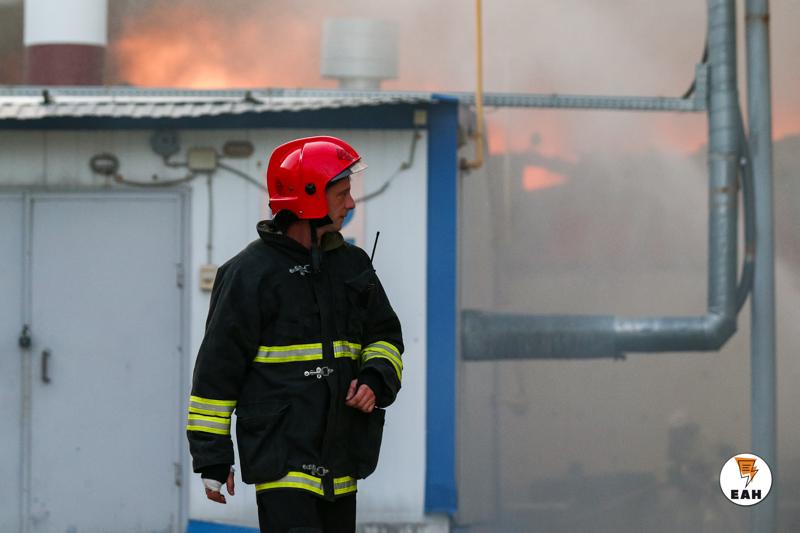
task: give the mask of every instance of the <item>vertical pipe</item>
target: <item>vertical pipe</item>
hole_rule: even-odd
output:
[[[34,344],[30,349],[23,352],[22,379],[22,424],[21,439],[22,447],[21,468],[22,472],[21,481],[21,533],[29,533],[31,529],[30,517],[32,508],[31,481],[32,420],[32,364],[31,355],[38,346]],[[34,202],[29,194],[24,194],[23,199],[24,211],[23,234],[23,256],[24,260],[23,271],[23,300],[22,313],[24,323],[31,325],[33,342],[36,343],[37,329],[38,324],[32,323],[32,243]]]
[[[484,126],[483,103],[483,50],[482,27],[482,4],[481,0],[476,0],[476,116],[476,157],[474,163],[477,166],[482,166],[484,157]]]
[[[483,93],[483,55],[482,51],[483,47],[482,30],[482,4],[481,0],[476,0],[475,6],[476,10],[476,88],[475,97],[476,107],[475,111],[476,115],[476,130],[473,137],[475,144],[475,159],[471,161],[466,161],[462,162],[462,168],[467,169],[475,169],[481,167],[484,161],[484,138]]]
[[[709,5],[709,20],[708,43],[711,83],[709,114],[709,184],[708,308],[710,313],[728,317],[735,317],[735,302],[737,259],[737,204],[738,198],[736,184],[739,148],[737,68],[736,53],[736,17],[734,0],[710,0]]]
[[[753,166],[755,197],[756,236],[755,269],[752,298],[751,335],[751,384],[752,404],[751,411],[752,451],[767,461],[773,473],[773,487],[769,497],[753,508],[751,527],[753,532],[768,533],[776,531],[778,488],[778,470],[775,439],[776,426],[775,307],[774,265],[774,242],[771,120],[769,34],[769,11],[768,0],[746,0],[747,84],[749,128],[749,147]]]

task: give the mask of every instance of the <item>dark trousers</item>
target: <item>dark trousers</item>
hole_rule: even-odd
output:
[[[325,500],[305,491],[287,489],[289,490],[266,490],[257,494],[259,524],[261,533],[355,533],[356,513],[356,494],[341,497],[332,502]]]

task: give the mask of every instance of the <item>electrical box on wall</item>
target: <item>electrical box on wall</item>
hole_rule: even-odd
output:
[[[192,148],[187,151],[187,165],[190,170],[197,172],[209,172],[215,170],[217,167],[217,156],[216,151],[212,148]]]

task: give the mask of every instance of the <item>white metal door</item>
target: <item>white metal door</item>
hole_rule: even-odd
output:
[[[177,531],[180,506],[179,467],[183,437],[181,426],[181,298],[176,275],[181,258],[181,208],[178,196],[76,194],[34,196],[32,201],[31,310],[36,341],[32,355],[32,384],[29,529],[31,533]]]
[[[0,462],[0,488],[0,531],[9,532],[20,531],[22,462],[22,364],[22,352],[19,342],[23,327],[23,200],[21,195],[0,195],[0,402],[3,414],[3,429],[0,433],[0,448],[3,458]]]

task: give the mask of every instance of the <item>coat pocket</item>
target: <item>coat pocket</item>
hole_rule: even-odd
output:
[[[385,421],[385,410],[377,408],[370,413],[356,412],[350,437],[350,458],[355,468],[356,477],[361,480],[373,473],[377,466],[382,438],[383,429]]]
[[[285,405],[275,408],[274,404],[250,404],[237,409],[236,433],[243,481],[250,484],[269,481],[280,478],[285,474],[288,450],[285,435],[286,418],[289,406]]]

